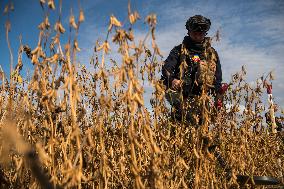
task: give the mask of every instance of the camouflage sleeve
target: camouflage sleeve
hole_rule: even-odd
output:
[[[164,84],[169,88],[171,87],[171,82],[172,84],[173,79],[177,78],[176,73],[177,73],[177,69],[180,63],[179,60],[179,56],[181,45],[174,47],[170,52],[169,56],[167,58],[164,62],[164,64],[162,67],[162,76],[161,78]]]
[[[215,51],[217,59],[216,66],[215,79],[216,77],[215,84],[215,93],[219,93],[218,92],[222,86],[222,71],[219,57],[217,52]]]

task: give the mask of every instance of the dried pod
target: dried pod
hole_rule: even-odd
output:
[[[51,63],[56,63],[59,59],[59,54],[55,53],[57,54],[55,54],[51,57],[46,59],[46,61],[50,62]]]
[[[0,80],[3,80],[4,78],[4,72],[0,64]]]
[[[41,48],[37,46],[34,50],[31,51],[32,56],[33,55],[38,53],[40,49]]]
[[[47,29],[48,30],[50,26],[49,20],[47,16],[44,21],[45,29]]]
[[[114,34],[112,41],[113,39],[113,42],[121,44],[121,42],[125,41],[126,35],[126,31],[122,29],[117,29],[116,32],[115,36]]]
[[[59,44],[60,40],[59,38],[59,34],[58,34],[54,37],[53,38],[53,43],[55,44]]]
[[[79,23],[86,21],[85,20],[85,18],[83,10],[81,8],[79,15]]]
[[[216,32],[215,37],[216,42],[219,42],[221,39],[221,33],[219,28]]]
[[[150,27],[155,27],[157,23],[157,19],[156,14],[151,14],[147,16],[145,20],[146,24],[147,22]]]
[[[35,54],[32,55],[32,60],[31,61],[33,64],[37,64],[38,62],[38,56]]]
[[[271,80],[275,80],[275,75],[273,71],[272,70],[269,74],[270,81]]]
[[[11,9],[9,10],[14,11],[14,5],[11,1],[10,8]]]
[[[96,51],[99,51],[103,49],[105,53],[108,53],[110,50],[110,46],[108,42],[106,40],[102,45],[97,48],[96,47]]]
[[[140,20],[140,16],[136,10],[135,12],[130,14],[129,16],[129,20],[131,24],[134,24],[139,18]]]
[[[81,50],[78,45],[78,41],[76,40],[74,40],[74,47],[73,45],[74,49],[76,49],[77,51],[81,51]]]
[[[6,31],[10,32],[11,28],[11,24],[9,20],[7,20],[5,24],[5,27]]]
[[[134,35],[133,30],[130,30],[129,33],[126,33],[126,37],[131,41],[135,40],[134,39]]]
[[[74,15],[71,15],[69,19],[69,23],[71,27],[72,26],[75,30],[76,29],[78,28],[76,22],[75,23],[75,19]]]
[[[112,15],[110,18],[110,23],[108,29],[109,32],[111,30],[113,26],[119,27],[123,26],[121,24],[117,19],[117,18]]]
[[[8,13],[9,11],[9,5],[6,5],[4,9],[3,15],[4,13],[4,15]]]
[[[57,22],[57,27],[58,31],[62,34],[65,33],[65,30],[61,23],[62,22]]]
[[[138,105],[143,106],[144,105],[143,98],[142,98],[136,93],[135,95],[134,93],[133,100],[137,102],[137,104],[140,104]]]
[[[200,156],[197,151],[196,148],[193,148],[193,152],[197,159],[200,159]]]
[[[39,24],[38,27],[39,30],[44,30],[45,28],[45,23],[43,22]]]
[[[162,54],[159,48],[155,42],[153,40],[152,42],[152,46],[157,55],[162,56]]]
[[[48,7],[51,9],[55,10],[55,7],[54,0],[48,0]]]
[[[246,76],[247,70],[246,72],[245,66],[242,66],[242,71]]]
[[[134,59],[133,57],[125,56],[123,58],[123,62],[127,64],[128,64],[128,65],[133,63]]]

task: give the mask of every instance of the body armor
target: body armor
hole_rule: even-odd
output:
[[[195,92],[200,91],[202,85],[206,85],[207,88],[214,88],[215,78],[217,59],[215,52],[211,46],[209,45],[206,47],[204,52],[200,54],[190,51],[186,48],[184,44],[183,43],[181,47],[180,59],[181,63],[180,66],[180,78],[183,82],[183,93],[186,97],[187,96],[191,94],[198,94]]]

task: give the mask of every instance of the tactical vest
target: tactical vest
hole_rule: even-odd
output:
[[[180,77],[183,81],[183,90],[187,93],[185,94],[191,93],[194,85],[200,87],[200,89],[202,85],[206,85],[207,87],[212,88],[214,87],[216,67],[217,63],[217,56],[215,51],[211,46],[209,41],[208,41],[206,42],[205,43],[205,48],[204,52],[201,53],[203,54],[198,54],[197,52],[193,52],[187,49],[184,44],[181,45],[180,60],[181,61],[180,68]]]

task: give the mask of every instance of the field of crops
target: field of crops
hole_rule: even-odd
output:
[[[219,110],[207,106],[213,98],[205,92],[197,100],[200,105],[202,114],[194,116],[199,124],[181,123],[170,118],[171,111],[165,100],[165,89],[160,80],[162,62],[158,45],[155,40],[156,15],[152,13],[145,18],[140,18],[139,13],[133,10],[129,3],[127,29],[114,15],[110,17],[109,25],[106,29],[106,40],[97,43],[90,61],[79,64],[77,60],[80,49],[80,42],[77,38],[80,26],[85,21],[83,9],[76,15],[70,15],[69,26],[63,26],[60,17],[56,23],[50,23],[47,13],[39,27],[38,45],[34,48],[24,43],[19,47],[16,66],[11,65],[11,75],[1,72],[0,107],[0,182],[1,188],[83,188],[197,188],[238,188],[237,175],[260,176],[271,176],[283,182],[284,162],[283,134],[276,132],[266,124],[264,114],[267,109],[271,109],[270,113],[275,114],[274,110],[283,115],[280,108],[268,107],[266,100],[266,92],[273,78],[273,74],[256,79],[255,86],[245,82],[246,68],[232,75],[230,86],[223,99],[225,105]],[[149,29],[144,40],[137,41],[134,35],[135,25],[137,21],[145,23]],[[50,14],[60,13],[61,7],[55,7],[53,0],[40,0],[44,10]],[[154,87],[151,99],[144,98],[144,82]],[[30,76],[23,78],[21,71],[24,64],[34,65]],[[7,19],[6,26],[7,48],[10,48],[9,33],[12,24]],[[61,44],[61,35],[70,35],[67,44]],[[13,14],[11,3],[5,9],[5,14]],[[116,61],[109,58],[111,53],[118,53],[119,57]],[[145,107],[146,101],[150,101],[151,107]],[[22,61],[24,56],[28,57],[29,62]],[[72,36],[65,30],[69,29],[73,32]],[[111,47],[119,50],[117,52],[111,51]]]

